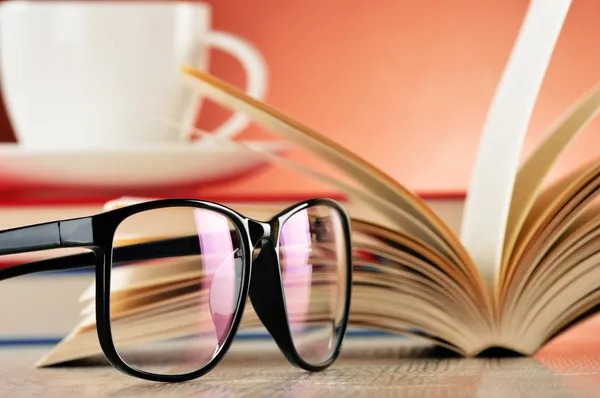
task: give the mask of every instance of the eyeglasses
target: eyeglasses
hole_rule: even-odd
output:
[[[59,248],[81,247],[91,251],[17,265],[0,270],[0,280],[37,272],[95,266],[95,313],[98,338],[105,356],[114,367],[130,375],[153,381],[174,382],[191,380],[209,372],[226,354],[239,328],[248,296],[256,316],[243,322],[251,327],[264,326],[290,363],[305,370],[316,371],[329,367],[337,358],[347,326],[351,292],[351,244],[349,219],[340,204],[330,199],[319,198],[302,202],[288,208],[266,222],[256,221],[218,203],[188,199],[165,199],[139,203],[87,217],[57,221],[0,231],[0,255]],[[127,279],[115,277],[120,272],[130,270],[148,283],[126,290]]]

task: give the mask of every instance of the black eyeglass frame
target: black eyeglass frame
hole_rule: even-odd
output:
[[[129,375],[143,379],[160,382],[182,382],[200,377],[212,370],[222,359],[229,349],[239,328],[248,296],[259,318],[287,360],[294,366],[310,371],[319,371],[327,368],[338,358],[347,327],[350,308],[352,281],[352,253],[350,220],[344,209],[337,201],[326,198],[315,198],[298,203],[283,210],[266,222],[251,219],[228,207],[214,202],[182,198],[154,200],[131,205],[90,216],[38,224],[0,231],[0,255],[16,254],[33,251],[73,247],[88,248],[91,252],[37,261],[0,269],[0,280],[33,273],[95,266],[96,288],[96,324],[99,341],[104,354],[113,367]],[[211,360],[200,369],[189,373],[168,375],[151,373],[130,366],[119,355],[113,341],[110,320],[110,280],[112,267],[113,249],[122,251],[123,247],[113,248],[114,233],[125,219],[138,213],[168,207],[189,207],[210,210],[226,216],[240,232],[243,255],[242,284],[234,317],[227,337]],[[336,331],[335,344],[328,357],[318,365],[308,363],[299,354],[294,345],[287,316],[279,258],[280,227],[291,217],[304,209],[320,205],[330,207],[339,213],[343,236],[346,281],[342,316]],[[261,250],[256,260],[252,258],[254,249],[261,244]],[[139,248],[157,243],[152,242],[138,245]]]

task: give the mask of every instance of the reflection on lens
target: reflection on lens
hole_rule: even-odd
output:
[[[127,218],[118,226],[113,243],[113,263],[111,275],[110,319],[114,344],[119,355],[131,367],[151,373],[169,375],[190,373],[203,368],[216,355],[227,338],[235,315],[242,282],[243,256],[240,233],[228,217],[212,210],[190,207],[169,207],[138,213]]]
[[[341,216],[336,209],[326,206],[312,206],[296,213],[283,223],[280,235],[280,262],[286,305],[294,346],[303,360],[312,365],[318,365],[326,361],[332,353],[339,337],[337,331],[344,317],[344,308],[347,276],[346,265],[346,250]]]

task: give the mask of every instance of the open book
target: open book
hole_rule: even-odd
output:
[[[182,69],[185,80],[209,98],[247,116],[266,129],[310,151],[343,172],[349,182],[272,155],[256,152],[256,156],[269,156],[274,163],[288,166],[331,184],[346,195],[353,230],[353,292],[349,326],[415,335],[467,357],[498,347],[524,355],[531,355],[555,336],[595,311],[600,301],[600,206],[594,202],[600,188],[600,160],[583,165],[556,181],[545,184],[546,177],[561,155],[600,109],[600,84],[589,91],[556,122],[536,149],[519,166],[520,150],[535,101],[570,2],[537,0],[532,2],[495,96],[483,134],[464,211],[460,235],[456,235],[420,198],[354,153],[276,109],[247,95],[213,76],[187,66]],[[123,312],[115,322],[144,322],[142,334],[127,336],[134,342],[186,336],[188,325],[194,322],[196,301],[186,300],[182,287],[201,278],[193,264],[181,261],[115,269],[113,277],[119,283],[111,304]],[[94,325],[93,286],[82,295],[82,321],[71,334],[37,363],[41,367],[101,353]],[[249,303],[240,328],[251,329],[260,324]],[[281,209],[246,209],[237,209],[251,217],[264,218]],[[108,204],[107,209],[144,198],[132,198]],[[168,321],[159,315],[170,309]],[[143,242],[152,236],[133,237]]]

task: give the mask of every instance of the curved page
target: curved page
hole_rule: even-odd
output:
[[[524,223],[539,193],[544,179],[563,152],[567,149],[570,144],[585,127],[600,111],[600,84],[598,84],[575,104],[552,130],[544,141],[534,150],[521,167],[516,178],[507,225],[502,265],[502,275],[506,273],[511,261],[514,248],[521,233],[524,229]]]
[[[464,209],[461,230],[461,240],[486,281],[492,286],[496,285],[499,273],[507,220],[521,148],[535,102],[555,45],[570,6],[571,0],[532,0],[515,45],[495,95],[484,129]]]
[[[185,65],[182,69],[187,82],[207,97],[235,111],[248,113],[252,120],[311,151],[335,166],[382,200],[389,202],[390,206],[383,207],[372,204],[377,209],[388,212],[393,209],[401,210],[419,222],[412,226],[421,225],[437,235],[446,243],[444,246],[451,249],[453,253],[448,253],[442,246],[437,249],[444,252],[469,274],[479,288],[480,280],[476,270],[471,266],[472,262],[456,236],[450,229],[423,201],[380,170],[328,138],[264,103],[256,100],[229,84],[207,73]],[[406,228],[406,225],[398,225],[399,228]],[[424,235],[428,235],[427,231],[422,231]],[[358,198],[357,191],[353,197]]]

